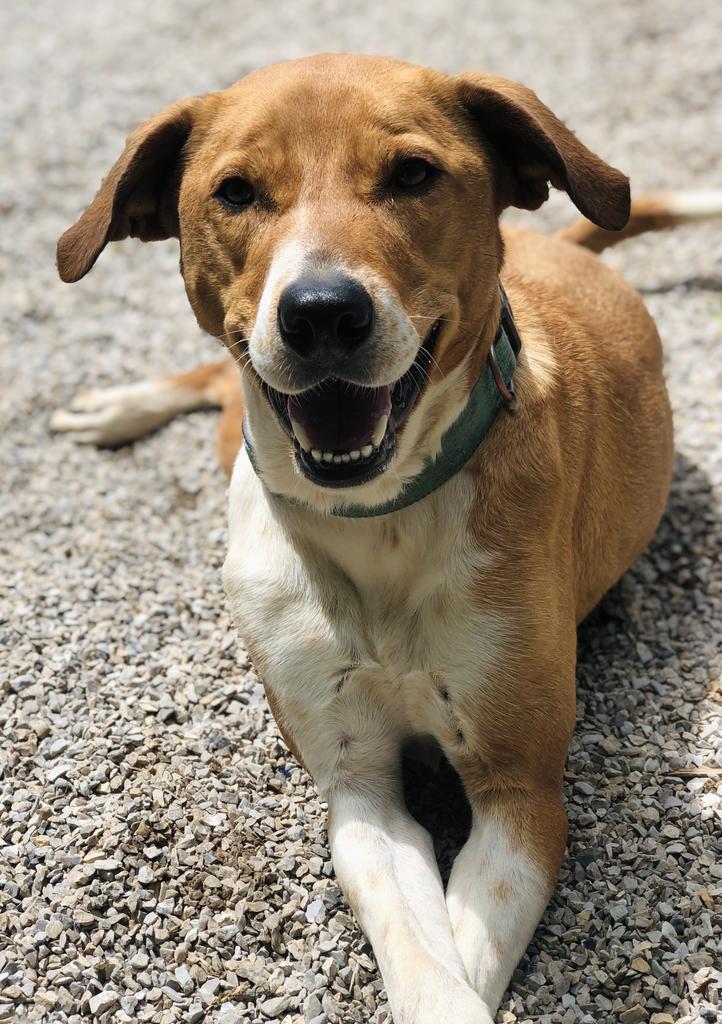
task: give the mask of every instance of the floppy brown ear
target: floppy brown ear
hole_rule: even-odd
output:
[[[74,282],[82,278],[92,267],[107,243],[131,236],[146,241],[159,240],[178,235],[177,197],[178,169],[181,151],[191,131],[201,100],[190,98],[171,104],[152,118],[144,122],[129,136],[122,154],[103,181],[94,199],[76,223],[61,236],[57,248],[57,264],[61,279],[66,282]]]
[[[458,77],[461,100],[476,120],[484,137],[492,146],[502,165],[498,188],[501,208],[511,205],[527,209],[537,209],[548,197],[548,183],[567,192],[581,213],[600,227],[610,230],[621,230],[629,220],[630,196],[628,178],[587,149],[576,137],[531,90],[517,83],[495,76],[470,73]]]

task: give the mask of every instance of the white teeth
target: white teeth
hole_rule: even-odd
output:
[[[373,434],[371,440],[373,447],[378,447],[381,443],[385,434],[388,422],[388,415],[382,415],[378,420]]]
[[[362,457],[367,459],[374,451],[374,447],[371,443],[361,449],[349,452],[335,453],[326,451],[322,452],[317,449],[311,449],[310,453],[317,464],[321,462],[334,465],[345,464],[359,461]]]
[[[346,464],[359,461],[362,457],[367,458],[373,453],[374,449],[373,445],[369,444],[361,449],[342,453],[322,452],[317,449],[311,449],[310,453],[317,464],[323,462],[327,464]]]
[[[293,431],[301,447],[307,452],[311,450],[311,443],[302,426],[292,419],[291,418],[291,423]]]

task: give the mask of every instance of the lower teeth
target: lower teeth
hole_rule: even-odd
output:
[[[361,449],[349,452],[337,453],[314,449],[308,450],[299,445],[299,447],[305,456],[310,455],[315,463],[324,463],[327,465],[336,465],[354,463],[368,459],[380,451],[381,445],[375,447],[369,443]]]

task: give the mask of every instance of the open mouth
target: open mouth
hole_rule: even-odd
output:
[[[288,395],[266,386],[269,400],[284,430],[294,441],[296,462],[302,474],[315,483],[327,487],[348,487],[366,483],[384,472],[394,456],[398,433],[419,398],[428,375],[441,322],[436,321],[408,371],[396,383],[376,388],[365,387],[335,378],[330,378],[299,394]]]

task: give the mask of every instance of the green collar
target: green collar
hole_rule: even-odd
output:
[[[419,474],[409,482],[397,497],[379,505],[369,507],[357,504],[339,505],[330,510],[330,514],[340,517],[355,518],[374,517],[389,514],[414,504],[437,489],[459,471],[471,457],[493,424],[502,404],[512,413],[516,406],[513,379],[521,342],[505,292],[500,285],[502,308],[500,324],[482,373],[471,393],[464,409],[443,435],[439,454],[433,460],[429,460]],[[246,447],[252,466],[259,476],[255,455],[246,438]]]

